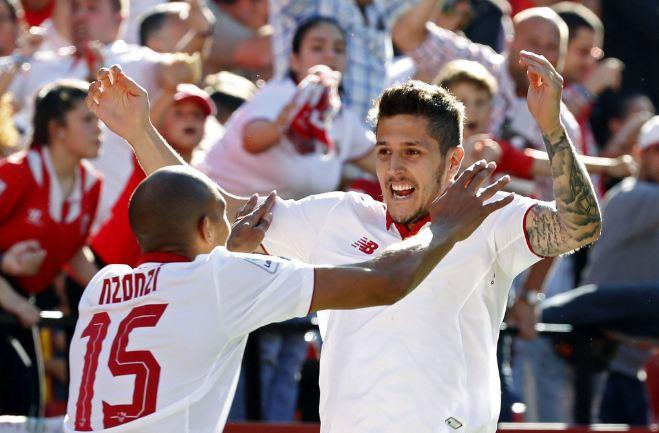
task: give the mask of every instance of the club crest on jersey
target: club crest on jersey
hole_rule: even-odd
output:
[[[42,225],[42,212],[40,209],[32,208],[28,210],[27,221],[31,224],[39,226]]]
[[[463,425],[464,424],[457,419],[453,417],[450,417],[446,419],[445,422],[448,426],[456,430],[462,427]]]
[[[379,247],[377,243],[365,237],[361,237],[358,241],[354,242],[351,246],[366,254],[372,255]]]
[[[244,260],[272,274],[276,273],[279,263],[271,260],[267,260],[254,258],[250,257],[243,257],[243,261]]]

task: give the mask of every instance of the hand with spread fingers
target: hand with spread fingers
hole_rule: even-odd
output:
[[[453,234],[453,240],[460,241],[468,238],[484,220],[490,214],[512,202],[514,195],[510,194],[502,198],[486,203],[490,199],[510,182],[510,178],[505,176],[484,188],[481,188],[496,168],[496,164],[479,161],[464,171],[450,187],[438,198],[434,201],[430,209],[431,218],[433,222],[431,229],[435,232],[440,233],[446,231]]]
[[[88,108],[94,113],[114,132],[130,142],[132,137],[140,134],[150,125],[149,110],[149,103],[146,91],[134,81],[123,73],[119,65],[114,65],[109,69],[103,68],[98,71],[96,80],[90,84],[89,91],[86,101]]]
[[[235,221],[232,226],[231,233],[227,241],[227,249],[234,252],[241,252],[250,253],[257,250],[260,246],[272,220],[272,209],[276,200],[276,194],[273,190],[268,196],[266,200],[261,204],[257,206],[258,197],[255,193],[237,214]]]
[[[562,133],[562,128],[560,121],[560,110],[563,85],[563,79],[550,62],[545,57],[526,51],[520,51],[520,64],[526,67],[529,84],[527,99],[528,106],[543,134]]]

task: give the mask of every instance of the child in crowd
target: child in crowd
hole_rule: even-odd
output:
[[[161,133],[186,162],[190,162],[204,135],[204,125],[207,118],[215,114],[215,105],[206,92],[191,84],[179,84],[174,95],[162,93],[159,100],[155,102],[152,116]],[[128,219],[128,207],[130,198],[134,190],[145,177],[144,173],[134,159],[135,169],[124,190],[113,208],[112,215],[99,230],[93,238],[91,244],[98,261],[102,264],[127,264],[134,267],[141,254],[137,241],[130,227]]]

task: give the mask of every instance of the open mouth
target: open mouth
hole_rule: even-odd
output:
[[[390,190],[393,198],[397,200],[409,200],[415,191],[415,186],[410,183],[399,183],[393,184],[393,182],[390,186]]]
[[[196,128],[192,127],[185,127],[183,131],[185,135],[195,135],[197,131]]]

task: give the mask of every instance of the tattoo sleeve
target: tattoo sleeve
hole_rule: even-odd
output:
[[[564,130],[556,137],[543,136],[550,162],[552,174],[555,199],[555,207],[549,204],[536,206],[530,211],[526,221],[526,226],[530,244],[536,253],[543,256],[554,256],[575,250],[594,241],[599,237],[601,226],[601,215],[593,187],[584,166],[577,160],[576,152]]]

